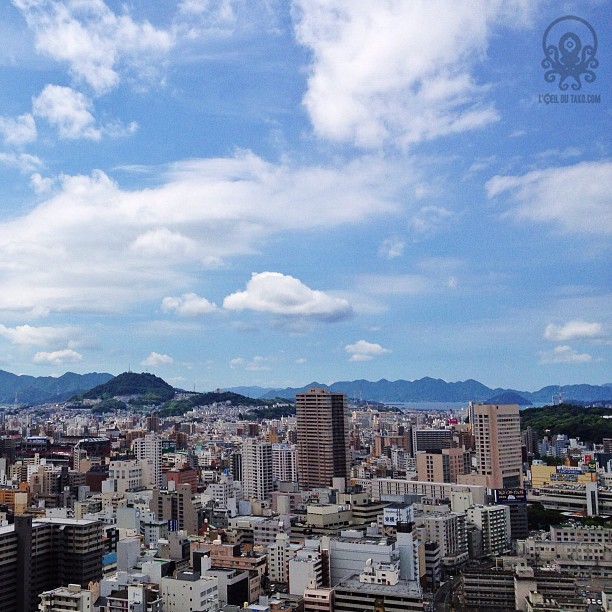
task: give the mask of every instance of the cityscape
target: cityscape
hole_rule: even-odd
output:
[[[0,412],[0,597],[4,612],[232,612],[437,611],[607,611],[612,605],[612,399],[588,405],[557,397],[563,403],[521,409],[518,404],[468,402],[462,407],[421,409],[353,399],[324,387],[306,387],[292,398],[257,399],[218,389],[204,394],[175,389],[153,374],[126,372],[60,403],[3,406]]]
[[[612,612],[612,172],[610,92],[612,58],[610,4],[600,0],[63,0],[0,1],[0,612]]]

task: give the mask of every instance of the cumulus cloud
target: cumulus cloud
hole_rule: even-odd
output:
[[[36,364],[61,365],[78,362],[82,360],[82,355],[79,353],[71,349],[65,349],[49,352],[42,351],[35,354],[33,360]]]
[[[60,138],[69,139],[78,139],[83,138],[93,140],[100,140],[101,132],[95,125],[95,118],[91,111],[93,106],[90,100],[83,94],[71,88],[55,85],[46,85],[40,95],[33,99],[33,111],[35,115],[45,118],[50,124],[57,128]]]
[[[217,267],[229,257],[252,252],[273,234],[295,230],[306,231],[354,223],[398,210],[397,194],[411,190],[411,176],[378,159],[366,157],[343,165],[296,167],[288,162],[271,164],[248,152],[240,152],[231,158],[191,160],[175,164],[159,173],[158,184],[142,189],[123,190],[101,170],[86,176],[63,176],[36,181],[42,189],[52,188],[47,197],[21,216],[0,222],[0,310],[28,311],[40,307],[52,312],[115,312],[128,305],[175,294],[183,287],[195,285],[205,268]],[[347,304],[335,303],[331,310],[347,312]]]
[[[600,162],[583,162],[572,166],[556,167],[533,171],[521,176],[495,176],[486,183],[488,197],[493,198],[505,195],[510,205],[507,215],[520,220],[549,223],[568,233],[612,234],[612,162],[602,161]]]
[[[297,40],[312,52],[312,65],[304,102],[316,133],[326,139],[352,142],[361,147],[376,147],[388,142],[404,146],[450,134],[476,129],[498,120],[498,112],[487,98],[487,86],[477,82],[473,75],[473,67],[484,59],[493,28],[502,22],[522,25],[529,16],[529,7],[522,1],[501,2],[485,0],[454,4],[451,11],[446,0],[386,0],[382,2],[346,2],[342,0],[295,0],[295,29]]]
[[[7,145],[22,145],[35,141],[37,136],[37,132],[34,119],[31,114],[27,113],[14,118],[10,117],[0,116],[0,133]]]
[[[79,345],[82,336],[82,332],[79,328],[71,326],[39,326],[21,325],[11,328],[0,324],[0,335],[6,338],[13,344],[21,346],[55,346],[70,345],[73,347]]]
[[[134,132],[137,128],[137,123],[133,122],[125,128],[118,120],[102,126],[97,125],[93,110],[93,104],[89,98],[80,92],[68,87],[48,84],[38,96],[33,99],[33,114],[43,118],[58,130],[59,137],[63,139],[85,139],[97,141],[106,136],[117,138]]]
[[[151,352],[141,363],[141,365],[146,366],[156,366],[163,365],[172,364],[174,360],[172,357],[166,354],[161,354],[157,352]]]
[[[321,291],[313,290],[294,277],[275,272],[254,273],[248,282],[245,291],[233,293],[225,298],[223,305],[227,310],[242,310],[246,309],[282,315],[301,316],[310,317],[328,321],[343,320],[352,314],[351,306],[346,300],[332,297]]]
[[[161,306],[162,311],[166,313],[173,312],[183,316],[194,317],[211,313],[217,310],[216,304],[210,302],[205,298],[201,297],[194,293],[186,293],[179,297],[167,297],[163,298]]]
[[[350,356],[348,361],[356,362],[360,362],[372,360],[373,358],[392,352],[388,349],[384,348],[378,343],[371,343],[365,340],[360,340],[354,343],[346,345],[344,349]]]
[[[596,322],[588,322],[581,320],[573,320],[561,325],[553,324],[548,324],[545,329],[544,336],[546,339],[559,342],[564,342],[579,339],[594,339],[603,336],[603,324]]]
[[[547,364],[562,364],[566,363],[573,364],[588,363],[593,361],[593,357],[587,353],[580,353],[575,350],[569,345],[559,345],[552,350],[540,352],[540,363]]]
[[[139,80],[152,78],[157,73],[160,58],[164,57],[173,45],[173,38],[170,32],[156,28],[147,21],[137,22],[126,11],[117,16],[102,0],[77,1],[73,0],[13,0],[13,4],[22,12],[29,27],[34,33],[37,50],[57,61],[66,63],[77,80],[85,82],[98,94],[105,93],[118,85],[122,74]]]

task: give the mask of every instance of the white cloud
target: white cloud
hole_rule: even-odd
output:
[[[486,183],[489,198],[506,195],[512,206],[507,214],[517,219],[554,224],[563,231],[569,233],[612,234],[612,162],[602,161],[600,162],[584,162],[571,166],[557,167],[533,171],[521,176],[495,176]]]
[[[179,297],[165,297],[162,301],[161,308],[163,312],[174,312],[183,316],[194,317],[215,312],[217,308],[216,304],[210,302],[205,298],[201,297],[194,293],[186,293]]]
[[[151,352],[141,363],[141,365],[146,366],[156,366],[163,365],[172,364],[174,360],[172,357],[166,354],[161,354],[157,352]]]
[[[245,362],[244,358],[238,357],[230,360],[229,364],[232,369],[243,366]]]
[[[253,252],[271,235],[298,229],[302,232],[359,222],[381,214],[391,214],[399,209],[396,198],[412,188],[410,174],[370,156],[344,165],[297,167],[288,162],[273,165],[250,153],[242,151],[232,158],[191,160],[175,164],[158,174],[158,184],[147,188],[123,190],[103,172],[95,171],[89,176],[58,176],[52,193],[21,216],[0,222],[0,310],[30,310],[41,307],[51,312],[115,312],[128,305],[179,294],[182,288],[195,285],[201,278],[202,268],[219,267],[227,258]],[[50,177],[41,187],[53,186]]]
[[[344,319],[351,315],[352,311],[350,304],[346,300],[332,297],[321,291],[311,289],[294,277],[275,272],[254,273],[248,283],[245,291],[233,293],[225,298],[223,305],[227,310],[242,310],[246,309],[283,315],[293,315],[311,317],[323,320],[331,321]]]
[[[548,324],[545,329],[544,336],[547,340],[565,342],[577,339],[589,339],[600,338],[603,334],[603,324],[596,322],[588,322],[581,320],[573,320],[561,325],[553,324]]]
[[[579,353],[571,347],[567,345],[559,345],[551,351],[546,351],[540,352],[540,363],[547,364],[555,364],[572,363],[576,364],[583,363],[588,363],[594,360],[590,354],[584,353]]]
[[[22,11],[28,25],[35,35],[36,47],[38,51],[58,61],[68,63],[71,72],[78,80],[87,82],[99,95],[117,87],[123,73],[139,80],[149,80],[157,74],[160,61],[172,47],[173,41],[171,33],[156,28],[147,21],[137,22],[130,17],[125,6],[123,14],[117,15],[101,0],[13,0],[13,4]]]
[[[137,129],[136,121],[131,123],[126,127],[118,121],[113,121],[105,125],[97,125],[93,110],[93,104],[88,97],[72,88],[48,84],[37,97],[33,98],[33,114],[43,118],[58,130],[59,137],[63,139],[85,139],[97,141],[106,136],[113,138],[118,138],[134,133]]]
[[[365,340],[360,340],[352,344],[349,344],[344,347],[345,351],[350,354],[349,361],[357,362],[368,361],[374,358],[392,352],[388,349],[384,348],[378,343],[371,343]]]
[[[271,363],[275,360],[270,357],[258,356],[254,356],[252,360],[248,362],[245,366],[245,370],[258,372],[259,371],[272,371]]]
[[[507,2],[484,0],[453,4],[452,10],[446,0],[387,0],[379,2],[347,2],[343,0],[294,0],[296,40],[311,50],[313,58],[304,103],[318,136],[331,140],[352,142],[362,147],[376,147],[388,142],[404,146],[445,135],[479,128],[498,120],[498,111],[486,98],[487,86],[477,83],[472,73],[474,66],[484,59],[493,27],[502,23],[520,26],[532,10],[523,1]]]
[[[57,128],[60,138],[67,139],[78,139],[83,138],[93,140],[100,140],[101,132],[95,125],[95,119],[92,113],[93,106],[90,100],[83,94],[71,88],[55,85],[46,85],[40,95],[33,99],[33,111],[35,115],[45,118],[50,124]]]
[[[43,352],[45,351],[37,352],[34,356],[33,361],[38,364],[61,365],[78,362],[82,360],[82,355],[79,353],[71,349],[65,349],[49,352]]]
[[[402,256],[405,248],[405,243],[400,237],[394,236],[384,240],[380,246],[378,251],[379,255],[388,259],[393,259]]]
[[[0,153],[0,163],[12,167],[16,168],[23,173],[30,173],[40,169],[43,165],[42,161],[36,156],[25,153]]]
[[[453,212],[443,207],[430,205],[421,208],[412,218],[410,222],[410,226],[413,231],[418,234],[432,234],[436,232],[453,217]]]
[[[28,113],[19,116],[15,118],[0,116],[0,133],[3,137],[6,145],[21,145],[36,141],[37,133],[34,117]]]
[[[12,344],[23,346],[60,346],[69,344],[74,347],[79,344],[79,340],[83,337],[80,328],[70,326],[55,327],[49,326],[41,326],[37,327],[28,325],[19,325],[13,328],[7,327],[0,324],[0,336],[5,336]]]

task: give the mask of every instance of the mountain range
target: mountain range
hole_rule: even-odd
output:
[[[82,393],[113,378],[113,375],[106,373],[97,373],[79,374],[68,372],[59,377],[36,377],[25,375],[18,375],[0,370],[0,403],[9,404],[36,404],[58,402],[64,401],[75,395]]]
[[[612,400],[612,383],[597,385],[580,384],[563,386],[551,385],[534,392],[489,387],[475,380],[452,382],[427,377],[412,381],[401,380],[391,381],[384,379],[374,382],[365,380],[341,381],[328,385],[315,382],[300,388],[288,388],[282,389],[254,387],[232,387],[231,391],[252,397],[261,398],[279,397],[293,399],[296,393],[302,392],[311,387],[323,387],[335,392],[345,393],[350,398],[381,402],[446,402],[491,401],[495,403],[517,403],[524,406],[547,403],[561,399],[567,401],[591,402]]]
[[[345,393],[349,398],[367,401],[396,403],[407,402],[445,402],[490,401],[494,403],[517,403],[523,406],[534,404],[547,404],[559,401],[594,402],[612,400],[612,383],[601,385],[582,384],[562,386],[552,385],[533,392],[499,388],[491,388],[475,380],[452,382],[427,377],[412,381],[402,380],[391,381],[384,379],[375,382],[365,380],[339,381],[330,385],[314,382],[299,388],[280,388],[248,386],[233,387],[224,390],[257,399],[268,399],[279,398],[294,399],[296,393],[304,391],[311,387],[323,387],[335,392]],[[25,375],[17,375],[0,370],[0,404],[34,404],[64,401],[76,395],[81,394],[116,377],[107,373],[97,373],[79,374],[68,372],[59,377],[36,377]]]

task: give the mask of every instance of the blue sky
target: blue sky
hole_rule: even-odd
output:
[[[113,2],[109,0],[14,0],[0,4],[0,313],[0,368],[17,373],[56,375],[68,371],[150,371],[179,386],[201,390],[238,385],[287,386],[358,379],[475,378],[489,385],[532,390],[548,384],[611,383],[612,320],[611,307],[612,164],[610,160],[611,25],[608,2],[465,1],[207,0]],[[568,14],[589,21],[598,36],[596,79],[575,92],[544,80],[542,36],[550,22]],[[585,46],[590,33],[577,21],[560,24],[573,29]],[[560,96],[585,95],[585,103]]]

